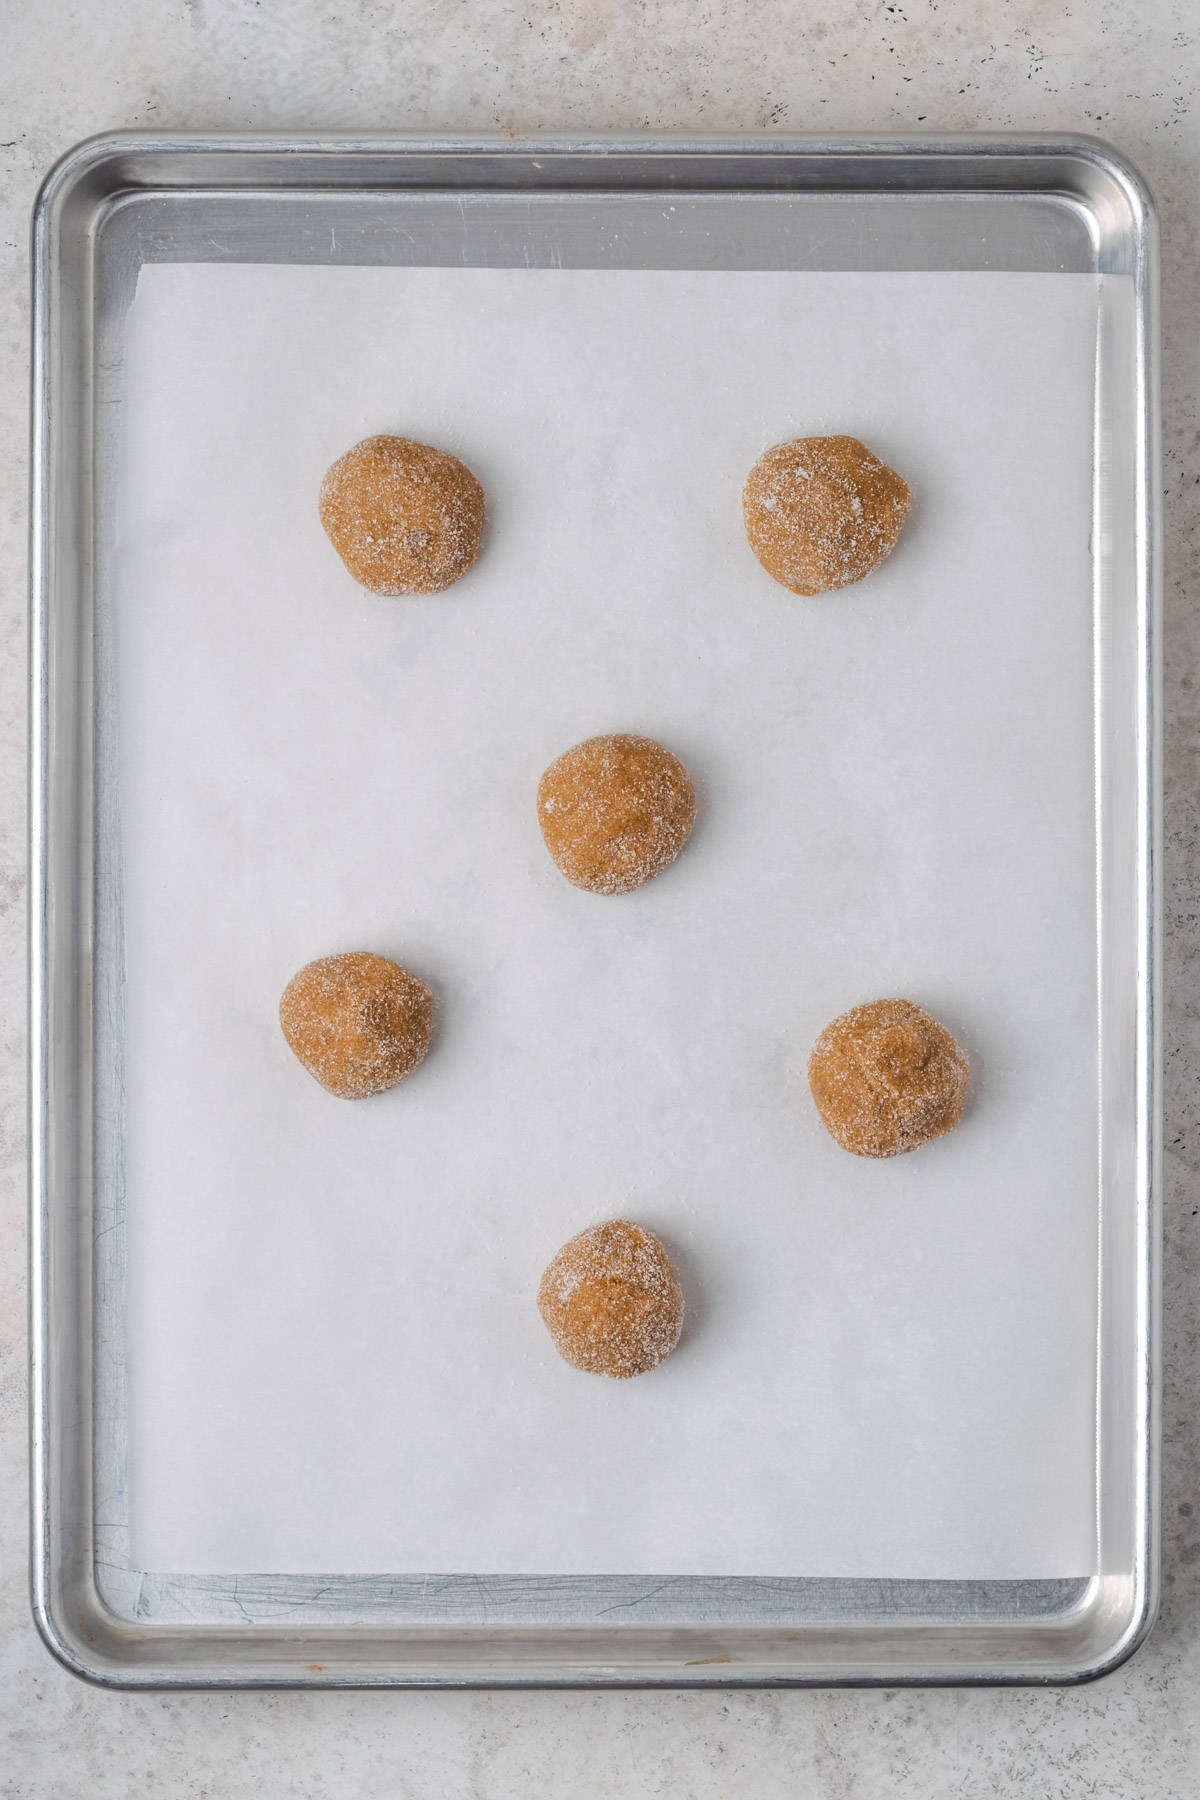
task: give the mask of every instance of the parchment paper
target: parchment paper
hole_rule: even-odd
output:
[[[131,1520],[139,1567],[194,1571],[482,1571],[1057,1577],[1093,1568],[1096,1118],[1090,524],[1096,287],[1091,277],[170,266],[145,269],[127,325],[115,600],[126,960]],[[329,462],[379,429],[410,434],[461,454],[488,490],[488,537],[474,572],[443,596],[384,601],[356,589],[321,532],[315,496]],[[869,582],[834,596],[799,600],[765,576],[741,533],[739,488],[756,455],[782,437],[854,432],[906,474],[916,499],[900,548]],[[853,1003],[895,993],[918,999],[952,1026],[974,1058],[969,1116],[950,1139],[890,1163],[855,1160],[824,1135],[806,1092],[805,1058],[821,1025]],[[700,793],[695,837],[673,870],[628,898],[593,898],[565,884],[543,851],[533,805],[541,769],[577,739],[613,728],[653,734],[686,760]],[[559,1362],[533,1305],[540,1270],[568,1235],[617,1214],[661,1232],[683,1272],[690,1312],[681,1349],[648,1378],[613,1384]],[[436,989],[437,1040],[421,1071],[390,1095],[357,1105],[328,1097],[292,1058],[276,1024],[282,986],[311,957],[361,947],[396,956]]]

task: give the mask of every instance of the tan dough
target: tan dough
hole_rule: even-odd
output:
[[[696,805],[693,784],[683,764],[668,749],[648,738],[625,734],[611,734],[587,740],[564,753],[543,773],[537,795],[538,817],[548,850],[562,873],[576,886],[605,895],[626,894],[662,872],[677,856],[692,829]]]
[[[797,594],[812,595],[841,588],[863,579],[882,563],[895,546],[910,508],[910,491],[904,480],[855,438],[847,436],[799,438],[770,448],[751,469],[743,490],[744,522],[750,545],[765,569],[779,582]]]
[[[322,482],[319,503],[321,522],[351,575],[361,586],[379,595],[428,594],[446,589],[470,569],[478,553],[485,513],[484,489],[469,469],[453,455],[407,438],[383,435],[363,440],[334,463]]]
[[[811,1054],[808,1072],[812,1094],[823,1123],[842,1148],[863,1157],[884,1158],[910,1151],[955,1128],[962,1116],[969,1076],[968,1056],[948,1030],[922,1008],[904,999],[885,999],[856,1007],[825,1026]]]
[[[300,1062],[328,1091],[340,1097],[357,1098],[379,1094],[401,1082],[419,1066],[427,1051],[431,1035],[433,1003],[429,988],[406,969],[388,959],[367,951],[323,957],[302,968],[287,985],[280,1002],[280,1022],[285,1038]]]
[[[684,1310],[682,1291],[664,1247],[653,1231],[619,1218],[587,1229],[566,1242],[545,1271],[538,1292],[538,1308],[560,1354],[571,1365],[583,1371],[624,1379],[649,1371],[671,1353],[681,1336]]]

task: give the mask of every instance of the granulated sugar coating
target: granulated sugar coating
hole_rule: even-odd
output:
[[[379,1094],[396,1085],[417,1068],[427,1052],[432,1031],[432,992],[416,976],[391,960],[367,951],[323,957],[302,968],[289,982],[280,1001],[280,1023],[287,1042],[301,1063],[328,1091],[340,1097],[355,1098]]]
[[[768,450],[753,467],[743,489],[745,529],[752,549],[766,570],[783,585],[798,594],[811,595],[852,585],[872,572],[893,550],[909,510],[911,494],[905,481],[854,437],[834,436],[796,439]]]
[[[322,525],[352,576],[362,586],[379,595],[428,594],[446,589],[470,569],[478,553],[485,512],[484,489],[468,468],[453,455],[403,437],[377,436],[362,441],[331,466],[320,489],[319,508]]]
[[[680,1285],[662,1243],[649,1229],[619,1218],[587,1229],[567,1242],[546,1269],[539,1287],[537,1306],[561,1356],[579,1370],[625,1379],[651,1370],[675,1349],[682,1331],[684,1303]]]
[[[812,1094],[823,1123],[842,1148],[863,1157],[884,1158],[910,1151],[953,1129],[961,1119],[969,1076],[968,1056],[947,1029],[922,1008],[904,999],[884,999],[854,1008],[825,1026],[811,1054],[808,1072]]]
[[[605,895],[626,894],[662,872],[677,856],[692,829],[696,805],[693,785],[685,767],[672,753],[650,738],[612,733],[590,739],[565,752],[543,773],[537,795],[538,817],[546,844],[560,871],[576,886]]]

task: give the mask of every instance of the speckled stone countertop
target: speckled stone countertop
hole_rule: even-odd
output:
[[[1200,1259],[1200,748],[1196,675],[1200,593],[1200,9],[1187,0],[617,0],[202,0],[11,0],[3,9],[0,99],[0,774],[0,1793],[57,1800],[261,1796],[522,1796],[812,1797],[816,1800],[1029,1796],[1181,1800],[1200,1791],[1200,1355],[1196,1286]],[[1084,130],[1106,136],[1138,164],[1157,192],[1163,222],[1166,554],[1167,908],[1164,1608],[1152,1640],[1131,1663],[1101,1683],[1069,1691],[500,1694],[115,1694],[84,1687],[51,1661],[30,1623],[26,1593],[24,1201],[25,577],[29,210],[40,175],[73,141],[109,127],[152,126],[198,129],[702,129],[997,128]]]

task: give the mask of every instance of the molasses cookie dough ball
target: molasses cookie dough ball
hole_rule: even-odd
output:
[[[590,739],[565,752],[542,774],[537,797],[538,818],[547,847],[562,874],[575,885],[601,895],[629,893],[667,868],[681,850],[691,830],[696,808],[694,788],[685,766],[669,751],[649,737],[612,733]]]
[[[770,448],[752,468],[743,490],[744,521],[749,543],[762,565],[777,581],[797,594],[812,595],[845,587],[864,578],[883,562],[895,545],[910,508],[910,490],[903,479],[852,436],[799,438]]]
[[[285,1038],[300,1062],[328,1091],[340,1097],[357,1098],[383,1093],[410,1075],[421,1064],[430,1043],[433,1005],[430,989],[412,973],[387,958],[366,951],[323,957],[302,968],[287,985],[280,1002],[280,1022]]]
[[[538,1291],[538,1308],[561,1356],[576,1369],[623,1379],[649,1371],[671,1353],[681,1336],[684,1306],[680,1285],[663,1245],[651,1230],[619,1218],[587,1229],[568,1241],[545,1270]]]
[[[824,1125],[842,1148],[863,1157],[884,1158],[910,1151],[955,1128],[962,1115],[969,1075],[968,1056],[947,1029],[922,1008],[904,999],[885,999],[856,1007],[825,1026],[811,1054],[808,1071],[811,1092]]]
[[[378,595],[429,594],[448,588],[472,567],[478,552],[485,514],[484,490],[470,470],[451,454],[403,437],[380,435],[363,440],[334,463],[323,480],[318,503],[322,525],[352,576],[361,586]]]

